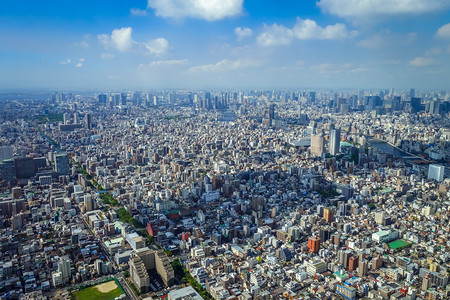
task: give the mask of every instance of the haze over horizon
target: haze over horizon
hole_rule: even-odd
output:
[[[274,1],[212,0],[207,2],[198,0],[101,1],[89,2],[83,0],[75,2],[47,1],[41,3],[34,1],[15,1],[4,3],[0,18],[0,34],[3,42],[0,51],[0,89],[145,89],[184,88],[191,89],[214,88],[260,88],[264,89],[305,87],[318,88],[389,88],[447,89],[450,72],[450,2],[446,0],[372,0],[364,1],[342,0],[298,1]]]

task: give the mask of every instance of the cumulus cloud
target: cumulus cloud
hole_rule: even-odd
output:
[[[131,8],[130,11],[131,15],[136,16],[143,16],[147,15],[147,11],[145,10],[144,10],[137,8]]]
[[[250,59],[246,59],[230,60],[225,59],[220,61],[215,64],[209,64],[192,67],[188,70],[193,73],[198,72],[219,72],[230,71],[247,68],[261,66],[262,62]]]
[[[323,11],[341,17],[362,19],[367,18],[372,19],[375,17],[386,15],[384,16],[408,15],[413,14],[417,15],[437,11],[450,7],[450,4],[448,0],[379,0],[320,0],[316,3]]]
[[[353,37],[358,33],[355,31],[348,31],[345,24],[339,23],[333,25],[329,25],[325,27],[320,26],[313,20],[309,19],[303,20],[298,18],[296,23],[293,29],[295,37],[299,39],[321,39],[325,40],[340,39],[345,39]]]
[[[249,37],[253,35],[253,33],[252,29],[244,27],[236,27],[234,31],[239,40],[241,40],[247,37]]]
[[[442,38],[450,38],[450,23],[449,23],[445,25],[444,25],[437,30],[436,36]]]
[[[138,42],[132,39],[132,27],[124,27],[119,29],[114,29],[111,34],[112,35],[104,34],[98,35],[98,39],[100,43],[104,45],[105,49],[113,49],[117,50],[121,52],[128,52],[133,51],[144,54],[162,55],[166,53],[170,50],[169,44],[167,40],[163,38],[152,39],[147,42]]]
[[[243,7],[243,0],[148,0],[148,8],[154,9],[156,15],[165,18],[181,19],[188,18],[192,18],[203,19],[209,21],[214,21],[241,14]]]
[[[430,58],[420,57],[416,57],[416,58],[410,61],[409,60],[409,65],[417,67],[424,67],[432,65],[435,62],[434,59]]]
[[[270,46],[289,45],[293,39],[305,40],[310,39],[328,40],[347,39],[356,36],[357,32],[348,30],[345,24],[338,23],[334,25],[329,25],[325,27],[319,26],[314,20],[297,18],[297,22],[292,29],[275,23],[270,26],[265,25],[264,31],[257,38],[257,44],[264,46]]]
[[[167,53],[169,50],[169,44],[167,40],[163,38],[158,38],[148,41],[145,45],[146,49],[151,53],[157,55],[161,55]]]
[[[71,63],[71,59],[69,58],[63,61],[60,61],[59,64],[63,65],[70,64]]]
[[[265,25],[265,31],[260,34],[257,38],[257,44],[264,46],[272,46],[289,45],[292,41],[293,37],[293,33],[292,29],[288,29],[288,28],[275,23],[271,26]]]

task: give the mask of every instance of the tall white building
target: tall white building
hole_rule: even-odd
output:
[[[329,153],[332,155],[336,155],[339,153],[340,149],[340,144],[341,134],[340,129],[337,129],[333,126],[330,130],[330,134]]]
[[[430,164],[429,166],[428,175],[428,179],[434,179],[440,182],[443,181],[444,178],[445,168],[444,166],[434,164]]]
[[[67,258],[61,258],[59,262],[58,263],[58,272],[60,272],[62,276],[62,279],[63,283],[66,283],[70,280],[71,276],[71,260]]]

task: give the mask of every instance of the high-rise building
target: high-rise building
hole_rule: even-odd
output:
[[[340,144],[341,134],[340,129],[336,129],[333,125],[332,128],[330,130],[330,135],[329,152],[330,154],[335,156],[336,155],[340,152]]]
[[[315,102],[316,100],[316,92],[313,91],[309,93],[310,99],[311,102]]]
[[[430,164],[429,166],[428,173],[428,179],[434,179],[440,182],[443,181],[444,178],[445,168],[444,166],[434,164]]]
[[[349,263],[348,268],[350,272],[352,272],[356,270],[358,266],[359,259],[358,256],[353,256],[349,258]]]
[[[64,113],[63,116],[63,123],[67,125],[68,124],[70,124],[70,114],[68,113]]]
[[[10,159],[0,161],[0,179],[4,182],[2,183],[6,185],[9,181],[9,183],[14,183],[16,178],[16,174],[14,161]]]
[[[412,97],[411,100],[410,104],[411,106],[411,113],[416,113],[422,110],[421,99],[421,98]]]
[[[367,275],[368,271],[368,262],[366,261],[362,261],[359,263],[358,270],[358,275],[359,277],[363,277]]]
[[[0,161],[13,158],[13,147],[11,146],[0,146]]]
[[[58,273],[59,271],[62,275],[62,279],[63,283],[67,283],[71,278],[71,260],[67,258],[61,258],[59,262],[58,263]]]
[[[70,169],[69,158],[67,155],[63,154],[59,154],[56,156],[55,163],[55,170],[58,174],[59,175],[69,175],[70,173]]]
[[[101,104],[106,104],[107,100],[107,95],[105,94],[99,94],[98,97],[98,102]]]
[[[93,128],[92,119],[92,114],[88,113],[87,113],[85,117],[86,123],[87,130],[88,128],[89,130]]]
[[[127,93],[121,93],[121,105],[126,106],[127,98]]]
[[[322,155],[325,151],[325,147],[324,138],[321,136],[314,136],[314,134],[311,138],[311,147],[310,151],[312,155],[318,156],[322,156]]]
[[[16,174],[16,178],[18,179],[25,178],[29,178],[35,176],[36,172],[35,167],[35,162],[33,158],[34,157],[23,157],[19,158],[15,158],[14,161]]]
[[[330,223],[334,221],[334,209],[332,208],[325,208],[324,211],[324,218],[327,223]]]
[[[308,238],[308,249],[310,253],[318,253],[320,248],[320,239],[316,237],[310,237],[312,238]]]
[[[91,195],[88,194],[84,196],[84,205],[85,211],[92,211],[94,209],[93,204],[92,198]]]
[[[274,120],[275,118],[275,104],[271,104],[269,107],[269,120]]]
[[[74,115],[74,124],[79,124],[80,122],[80,118],[79,113],[75,112]]]

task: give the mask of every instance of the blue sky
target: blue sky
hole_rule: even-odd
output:
[[[450,80],[450,0],[271,0],[207,0],[52,1],[3,1],[0,13],[0,35],[2,42],[0,49],[0,89],[26,88],[35,89],[139,89],[144,90],[174,88],[202,89],[208,88],[389,88],[448,89]]]

